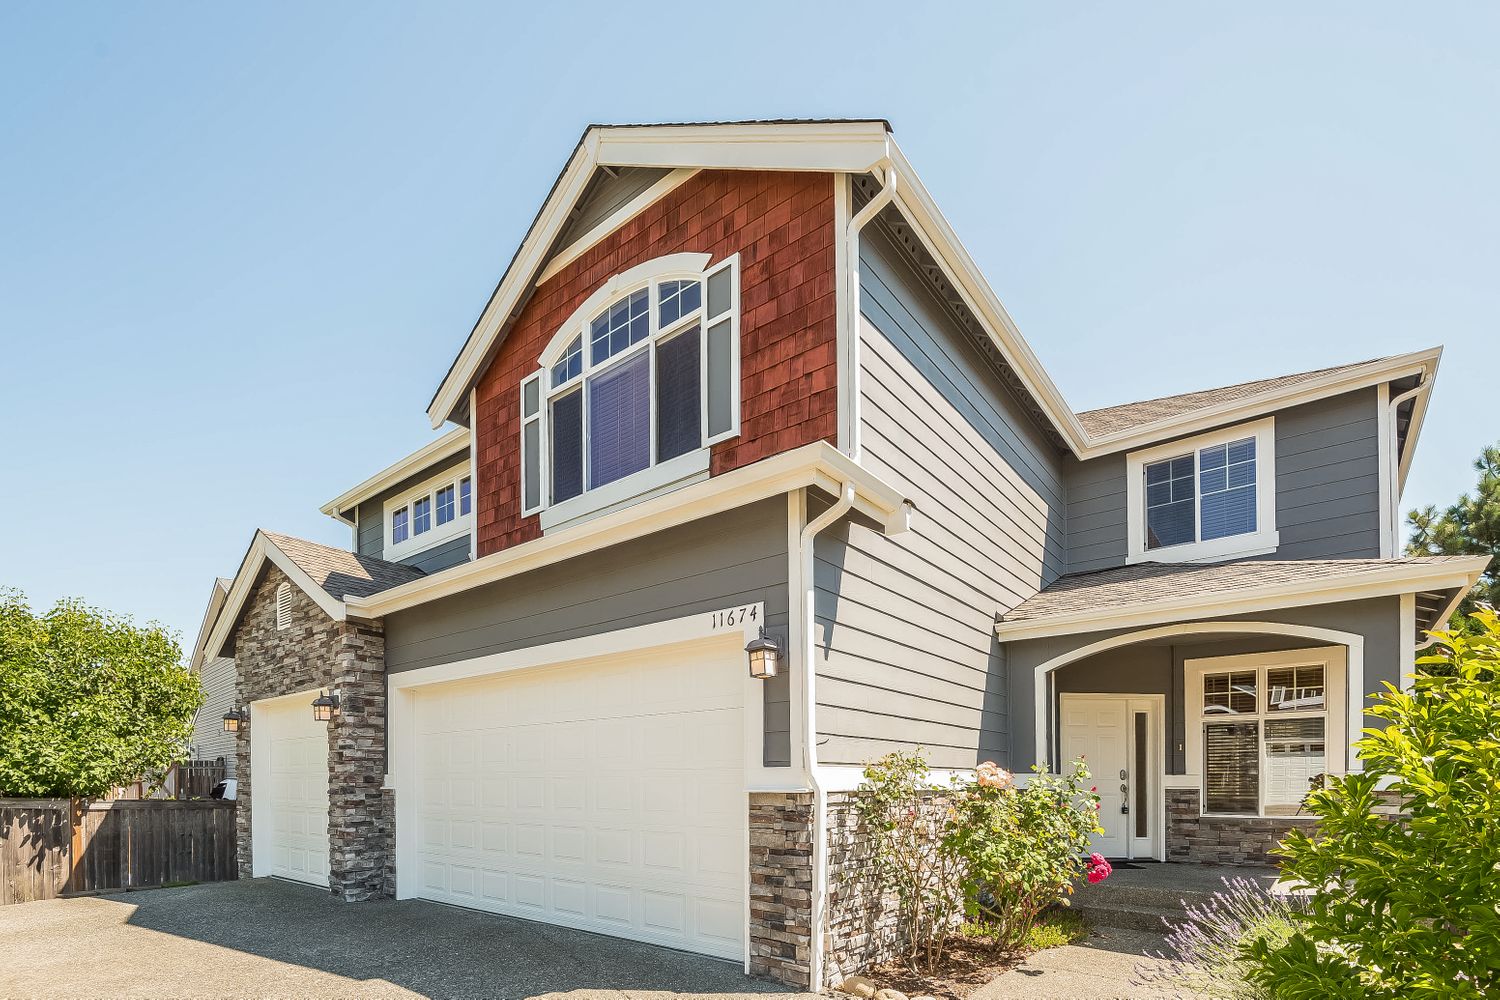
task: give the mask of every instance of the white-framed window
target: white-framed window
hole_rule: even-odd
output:
[[[1274,417],[1128,454],[1127,459],[1128,561],[1208,561],[1242,557],[1273,552],[1280,540],[1275,525],[1275,448]]]
[[[290,627],[292,611],[291,583],[283,582],[275,590],[275,621],[277,630],[284,630]]]
[[[576,310],[541,354],[537,370],[522,381],[520,394],[521,500],[523,515],[541,513],[545,529],[708,473],[709,446],[739,434],[739,283],[737,255],[710,266],[709,255],[683,253],[656,259],[611,278]]]
[[[1345,648],[1338,646],[1186,660],[1184,681],[1187,703],[1187,761],[1190,772],[1201,774],[1201,808],[1205,814],[1251,816],[1296,816],[1302,811],[1301,804],[1318,775],[1345,773],[1345,695],[1347,660]]]
[[[472,478],[465,465],[428,479],[418,486],[386,501],[384,505],[385,538],[383,555],[388,559],[399,559],[427,549],[461,535],[470,530],[472,519]]]

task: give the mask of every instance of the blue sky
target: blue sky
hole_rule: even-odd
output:
[[[538,4],[517,12],[493,3],[149,4],[9,3],[0,8],[0,457],[0,584],[22,588],[38,606],[65,595],[179,628],[190,645],[214,574],[232,575],[257,525],[343,545],[349,530],[318,513],[320,504],[432,437],[423,410],[585,123],[802,116],[882,116],[1072,405],[1080,409],[1446,344],[1447,353],[1404,503],[1445,503],[1472,484],[1469,460],[1499,436],[1493,377],[1500,290],[1499,8],[1485,4],[1023,5],[817,4],[804,2],[721,9],[715,4]]]

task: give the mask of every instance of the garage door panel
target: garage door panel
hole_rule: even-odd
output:
[[[282,703],[261,703],[254,706],[254,724],[263,737],[267,766],[264,778],[256,778],[253,819],[256,856],[268,859],[270,875],[326,886],[328,881],[328,750],[326,725],[313,719],[306,700],[298,699]]]
[[[743,955],[746,803],[743,782],[742,664],[738,656],[675,653],[493,677],[420,692],[416,696],[418,802],[424,828],[417,839],[423,896],[733,958]]]

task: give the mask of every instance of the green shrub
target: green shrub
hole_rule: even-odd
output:
[[[1484,608],[1473,617],[1481,624],[1476,634],[1438,632],[1436,652],[1418,662],[1429,669],[1417,674],[1409,694],[1388,685],[1371,710],[1387,727],[1367,730],[1357,745],[1365,771],[1330,780],[1326,789],[1309,796],[1309,807],[1319,820],[1315,837],[1293,830],[1281,846],[1287,877],[1316,889],[1310,911],[1298,917],[1296,930],[1284,945],[1262,941],[1246,949],[1256,962],[1255,977],[1277,997],[1354,1000],[1425,997],[1466,998],[1500,994],[1500,680],[1500,617]],[[1377,813],[1382,786],[1400,799],[1404,820]]]
[[[994,944],[1005,949],[1021,949],[1042,911],[1071,894],[1075,882],[1089,870],[1107,874],[1108,864],[1087,854],[1091,836],[1100,831],[1097,815],[1099,798],[1087,785],[1090,775],[1082,760],[1074,762],[1067,774],[1059,776],[1036,769],[1025,785],[1017,786],[1010,775],[991,764],[981,764],[972,780],[965,780],[955,802],[943,848],[961,858],[967,875],[967,901],[970,914],[981,914],[994,929]]]

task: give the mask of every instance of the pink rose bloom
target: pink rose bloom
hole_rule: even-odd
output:
[[[982,787],[998,789],[1009,787],[1013,781],[1013,774],[990,761],[986,761],[975,768],[977,783]]]
[[[1090,854],[1090,865],[1095,867],[1100,866],[1108,867],[1108,861],[1100,854],[1095,852]]]
[[[1110,870],[1101,868],[1090,868],[1087,873],[1087,881],[1091,884],[1097,884],[1105,880],[1110,875]]]

